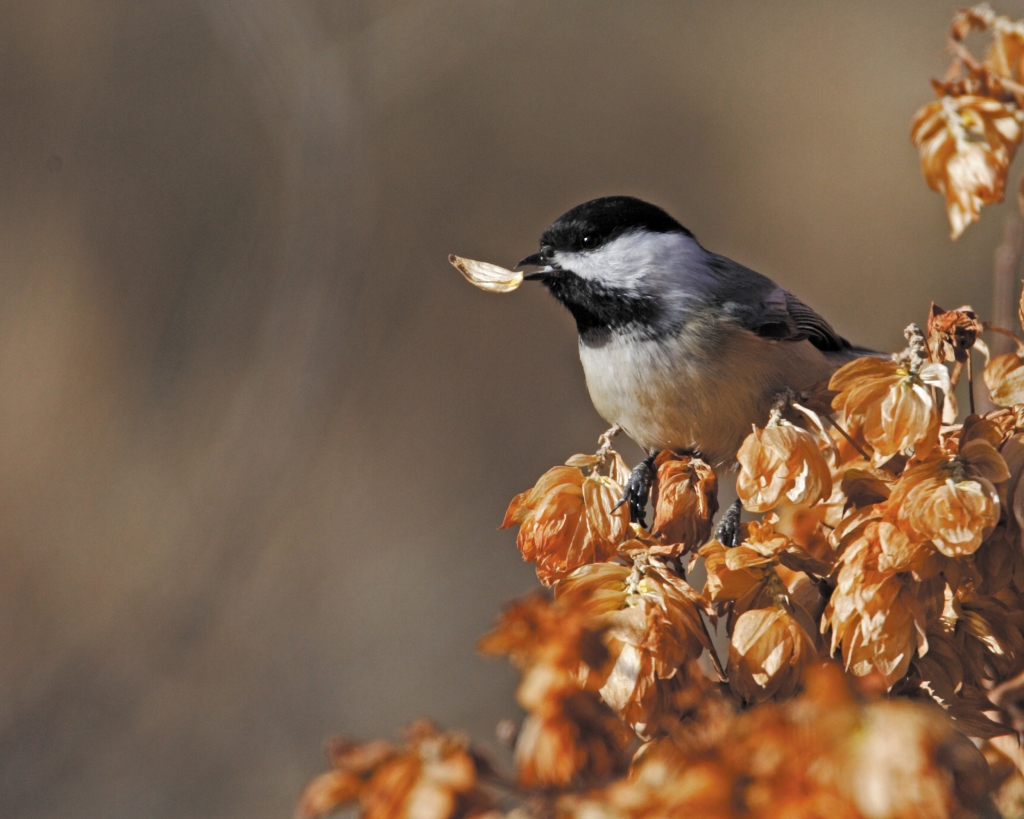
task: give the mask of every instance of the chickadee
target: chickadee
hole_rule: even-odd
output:
[[[839,365],[872,352],[851,346],[825,319],[767,277],[703,248],[691,232],[660,208],[630,196],[598,198],[575,207],[557,219],[541,236],[540,251],[523,259],[516,267],[541,267],[523,278],[540,281],[572,313],[577,325],[581,358],[591,399],[603,419],[618,425],[651,456],[664,449],[684,450],[698,455],[716,467],[731,466],[752,424],[764,425],[774,398],[786,387],[801,392],[828,378]],[[642,505],[632,499],[634,517],[642,517]]]

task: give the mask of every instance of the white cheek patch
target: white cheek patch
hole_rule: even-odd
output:
[[[636,287],[644,280],[650,277],[659,278],[667,269],[678,268],[703,256],[704,252],[693,238],[679,233],[656,233],[634,231],[622,235],[593,251],[569,252],[555,251],[554,258],[558,265],[577,274],[582,278],[617,287]]]

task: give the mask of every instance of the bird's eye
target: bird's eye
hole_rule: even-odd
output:
[[[599,243],[599,239],[597,235],[593,234],[588,234],[583,236],[581,243],[584,248],[592,248],[596,247]]]

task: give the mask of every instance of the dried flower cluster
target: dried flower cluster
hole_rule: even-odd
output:
[[[738,452],[737,495],[754,519],[740,525],[739,544],[731,546],[712,538],[712,520],[718,508],[716,475],[696,456],[665,451],[654,461],[653,526],[633,524],[619,500],[630,474],[607,432],[594,455],[575,455],[511,501],[503,526],[519,525],[517,546],[553,595],[535,595],[510,606],[479,646],[487,654],[507,655],[523,676],[515,697],[527,716],[513,736],[516,781],[505,780],[458,736],[415,725],[407,746],[338,744],[331,753],[334,770],[313,781],[300,803],[300,816],[319,817],[342,804],[358,802],[371,817],[455,819],[486,814],[622,819],[683,815],[718,817],[834,816],[875,818],[1024,816],[1024,760],[1015,739],[1024,719],[1024,400],[946,424],[955,380],[986,328],[969,308],[946,312],[932,305],[927,334],[911,324],[908,349],[890,358],[858,359],[837,370],[830,382],[832,414],[814,411],[792,392],[781,394],[763,428],[754,428]],[[1023,399],[1013,382],[1023,364],[1015,352],[1013,364],[994,358],[983,373],[993,395]],[[700,566],[703,587],[690,585]]]
[[[981,206],[1002,201],[1007,181],[1007,172],[1022,138],[1024,117],[1024,24],[996,14],[986,3],[956,12],[949,33],[949,43],[955,57],[945,78],[931,83],[940,98],[920,108],[912,121],[911,138],[919,150],[923,174],[929,186],[945,196],[952,237],[957,239],[969,224],[979,219]],[[977,60],[964,45],[964,40],[972,31],[985,32],[992,40],[983,60]]]

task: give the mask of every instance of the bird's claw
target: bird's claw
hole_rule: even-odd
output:
[[[738,546],[740,537],[740,520],[742,508],[738,498],[729,507],[722,516],[715,532],[715,539],[728,548]]]
[[[642,460],[632,471],[628,482],[615,508],[617,508],[628,502],[631,522],[639,523],[643,528],[647,526],[645,519],[646,507],[655,477],[655,471],[653,465],[657,452]]]

